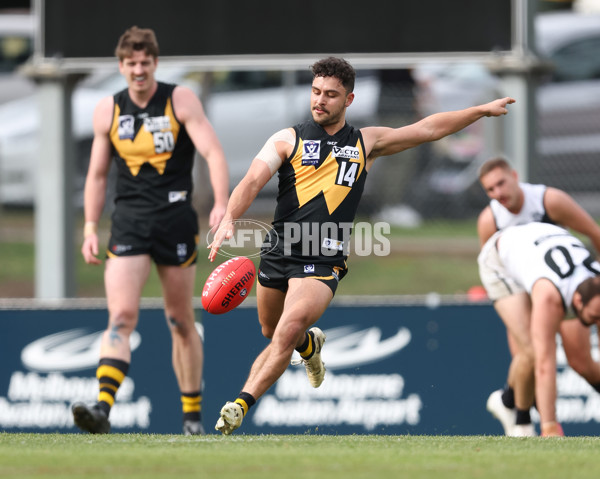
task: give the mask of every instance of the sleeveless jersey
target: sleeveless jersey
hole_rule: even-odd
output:
[[[586,248],[581,241],[559,226],[543,223],[530,223],[525,225],[509,227],[498,234],[499,238],[497,243],[498,253],[508,275],[524,287],[527,292],[531,293],[533,286],[538,279],[544,278],[550,280],[556,287],[561,295],[566,313],[571,311],[573,295],[578,285],[587,278],[600,274],[600,264],[594,261],[594,257]]]
[[[501,230],[509,226],[519,225],[534,222],[555,223],[549,217],[544,206],[544,196],[546,189],[546,185],[537,185],[526,183],[519,183],[524,195],[524,202],[519,214],[512,213],[500,203],[496,200],[491,200],[490,205],[496,225],[497,229]]]
[[[116,188],[116,209],[122,212],[136,214],[155,213],[191,205],[192,185],[192,170],[195,148],[185,128],[177,119],[173,108],[172,93],[176,85],[159,82],[157,90],[145,108],[141,108],[133,103],[126,88],[114,95],[114,108],[113,119],[109,134],[113,146],[118,173]]]
[[[367,172],[364,143],[360,131],[347,124],[332,137],[322,127],[312,120],[294,126],[297,141],[291,154],[279,169],[279,189],[273,227],[277,235],[275,251],[297,262],[343,265],[347,256],[352,225],[364,187]]]

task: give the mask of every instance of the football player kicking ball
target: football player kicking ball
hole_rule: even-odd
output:
[[[273,225],[261,252],[257,290],[258,315],[263,335],[272,340],[255,360],[245,384],[237,399],[222,406],[216,429],[227,435],[240,426],[250,407],[273,385],[286,369],[295,349],[301,355],[312,387],[319,387],[324,379],[325,367],[321,359],[321,351],[326,338],[320,328],[312,327],[327,308],[334,295],[339,282],[347,272],[346,262],[351,228],[362,193],[367,174],[377,157],[391,155],[427,142],[434,141],[456,132],[484,117],[499,116],[507,113],[507,105],[516,101],[509,97],[463,110],[434,114],[403,128],[371,127],[356,129],[345,122],[345,112],[354,99],[355,70],[343,59],[330,57],[316,62],[312,67],[313,78],[310,105],[313,119],[276,133],[269,139],[253,161],[247,173],[232,193],[225,215],[210,247],[209,259],[213,261],[222,242],[233,235],[233,224],[249,207],[258,193],[277,171],[279,175],[279,192]]]

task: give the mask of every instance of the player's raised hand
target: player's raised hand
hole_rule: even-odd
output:
[[[486,116],[490,117],[494,116],[495,117],[507,114],[508,112],[507,105],[511,104],[516,102],[516,100],[510,97],[506,97],[504,98],[495,100],[485,105],[488,109]]]

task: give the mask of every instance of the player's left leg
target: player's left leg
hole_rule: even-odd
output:
[[[160,265],[157,268],[162,286],[165,308],[165,314],[172,338],[172,363],[180,390],[183,414],[183,434],[202,434],[203,430],[201,422],[201,406],[202,394],[201,389],[203,358],[203,347],[201,339],[195,326],[195,316],[192,303],[196,271],[196,265],[185,267]]]
[[[514,392],[514,403],[509,403],[507,391],[494,391],[488,399],[487,408],[502,424],[506,435],[510,436],[521,435],[533,435],[535,431],[531,422],[529,411],[534,399],[534,362],[530,331],[531,302],[527,293],[522,292],[514,294],[507,295],[495,301],[494,308],[505,324],[512,344],[511,352],[513,356],[509,370],[507,382]]]
[[[107,260],[105,271],[105,284],[109,316],[108,326],[102,337],[100,348],[100,359],[96,374],[99,381],[98,401],[95,405],[89,406],[81,402],[73,403],[72,410],[75,424],[82,430],[92,433],[108,433],[110,429],[109,417],[118,389],[125,378],[131,361],[130,336],[137,326],[139,311],[139,298],[150,271],[150,259],[148,255],[141,254],[132,256],[111,258]]]

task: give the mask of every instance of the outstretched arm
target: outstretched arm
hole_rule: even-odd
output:
[[[234,222],[245,213],[259,192],[280,167],[285,159],[290,155],[295,143],[295,135],[292,129],[285,129],[277,132],[268,139],[253,161],[247,173],[233,191],[223,218],[210,245],[209,261],[213,262],[223,241],[232,237],[234,229]]]
[[[435,141],[459,131],[483,117],[495,117],[508,114],[507,105],[515,102],[513,98],[507,97],[489,103],[460,110],[433,114],[413,124],[396,129],[384,127],[368,127],[362,129],[367,155],[370,161],[380,156],[386,156],[394,154],[427,142]]]
[[[263,160],[255,159],[252,163],[247,173],[233,191],[229,200],[225,214],[217,229],[213,240],[209,246],[210,252],[208,257],[211,262],[215,259],[217,253],[221,245],[224,240],[232,237],[234,229],[234,222],[246,212],[264,185],[268,182],[272,175],[268,166]]]

